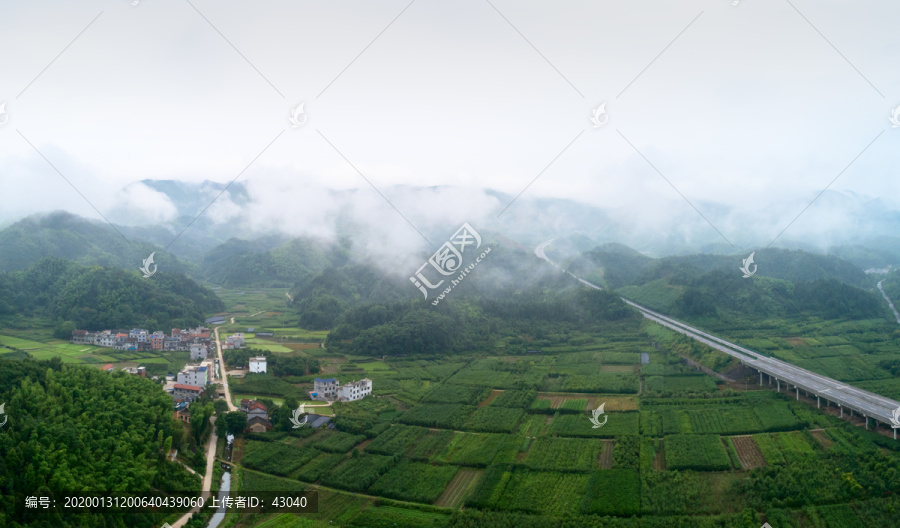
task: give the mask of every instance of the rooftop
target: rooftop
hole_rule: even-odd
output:
[[[180,384],[176,383],[174,386],[175,389],[179,389],[186,390],[195,391],[199,392],[203,390],[201,387],[193,385],[184,384]]]

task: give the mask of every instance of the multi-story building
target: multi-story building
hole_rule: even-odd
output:
[[[208,382],[208,370],[206,366],[186,366],[182,371],[177,374],[176,383],[181,384],[200,386],[205,386]]]
[[[163,350],[168,351],[173,351],[180,350],[182,345],[180,336],[178,337],[165,337],[163,341]]]
[[[200,397],[202,393],[203,387],[187,384],[176,383],[174,386],[173,395],[176,400],[187,401],[192,401]]]
[[[206,346],[198,343],[190,344],[190,357],[191,361],[199,361],[206,358],[208,354],[208,350]]]
[[[129,338],[136,338],[138,342],[149,342],[149,332],[145,329],[140,329],[134,328],[129,333]]]
[[[337,401],[353,401],[361,399],[368,395],[370,395],[372,390],[372,381],[368,379],[364,379],[354,382],[348,383],[338,388],[337,393]]]
[[[242,348],[245,344],[244,333],[236,333],[231,336],[229,336],[226,340],[227,343],[232,345],[235,348]]]
[[[96,344],[103,347],[114,347],[116,343],[116,335],[109,331],[105,331],[97,334]]]
[[[267,373],[267,368],[266,359],[263,355],[259,357],[253,357],[249,358],[249,371],[252,373]]]
[[[314,389],[310,392],[313,399],[322,400],[332,400],[336,398],[338,386],[338,380],[331,378],[324,379],[316,378],[314,380]],[[312,396],[313,392],[316,396]]]
[[[150,337],[151,346],[153,350],[164,350],[164,341],[165,337],[164,333],[160,331],[155,331]]]
[[[338,379],[330,378],[324,379],[314,378],[314,389],[309,392],[311,399],[325,401],[353,401],[361,399],[372,393],[372,380],[365,379],[340,385]]]

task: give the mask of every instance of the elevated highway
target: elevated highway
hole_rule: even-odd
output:
[[[867,429],[870,418],[891,428],[895,411],[900,409],[900,402],[852,386],[823,375],[804,369],[783,361],[745,348],[637,304],[623,297],[624,302],[640,311],[644,317],[738,359],[745,365],[757,371],[762,385],[766,375],[770,386],[774,380],[776,388],[780,391],[782,382],[787,390],[793,386],[798,400],[801,389],[810,396],[816,398],[819,408],[823,399],[827,405],[832,402],[839,407],[842,417],[845,408],[866,418]],[[546,258],[545,249],[554,239],[543,243],[535,248],[536,256],[561,269],[558,265]],[[583,284],[594,289],[603,289],[598,286],[576,276],[569,271],[563,270]],[[893,435],[897,439],[897,428],[893,428]]]

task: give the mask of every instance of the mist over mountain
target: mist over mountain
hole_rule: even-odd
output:
[[[27,217],[0,230],[0,270],[24,269],[46,255],[133,270],[153,250],[158,265],[220,285],[296,287],[328,268],[354,263],[374,267],[389,275],[407,277],[463,223],[527,249],[555,237],[550,253],[556,260],[614,288],[630,284],[653,263],[649,258],[685,256],[683,264],[696,266],[698,270],[731,269],[754,250],[761,275],[790,280],[832,277],[859,286],[861,274],[848,271],[847,261],[858,268],[881,267],[900,261],[900,239],[893,235],[900,227],[900,213],[885,201],[848,192],[826,191],[775,241],[764,239],[766,231],[777,234],[774,211],[785,204],[770,203],[763,212],[716,203],[697,203],[721,232],[733,237],[732,246],[686,203],[654,218],[634,218],[627,210],[598,207],[561,198],[511,196],[498,191],[447,186],[421,187],[394,185],[377,192],[371,189],[337,190],[313,186],[305,190],[304,199],[286,198],[292,188],[273,189],[249,182],[219,183],[210,181],[144,180],[127,186],[121,192],[157,203],[167,220],[143,224],[127,224],[125,211],[114,211],[110,218],[124,221],[114,226],[61,211]],[[774,248],[805,250],[784,260]],[[811,259],[814,254],[838,257],[847,262],[839,265],[834,259]],[[748,236],[738,239],[736,226],[747,226]],[[773,245],[770,250],[750,245],[750,241]],[[668,265],[657,261],[657,276]],[[494,283],[507,281],[499,274]]]

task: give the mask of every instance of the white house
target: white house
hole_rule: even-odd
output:
[[[205,386],[208,382],[208,370],[206,366],[187,366],[182,371],[177,374],[176,382],[180,384],[198,386]]]
[[[191,361],[199,361],[206,358],[208,354],[208,350],[207,347],[201,344],[190,344],[190,357]]]
[[[337,401],[353,401],[361,399],[368,395],[370,395],[372,390],[372,381],[368,379],[363,379],[358,381],[348,383],[340,387],[337,391]]]
[[[372,381],[368,379],[364,379],[342,385],[334,378],[320,379],[322,378],[314,378],[314,388],[310,393],[311,399],[325,401],[353,401],[361,399],[372,393]]]
[[[245,339],[243,333],[236,333],[227,338],[226,342],[230,344],[235,348],[242,348],[245,344]]]
[[[259,357],[253,357],[249,358],[249,371],[252,373],[267,373],[266,359],[263,355]]]

